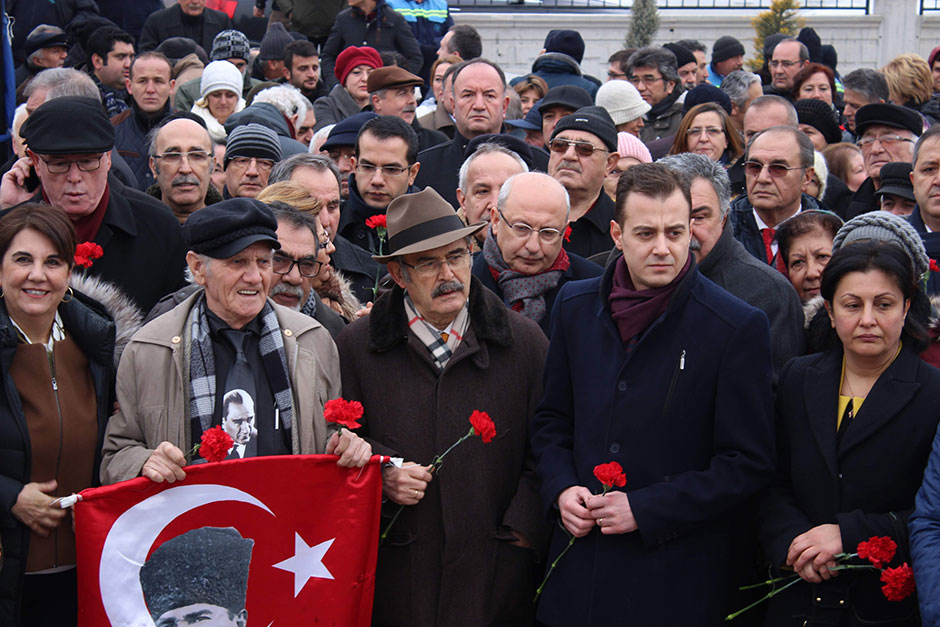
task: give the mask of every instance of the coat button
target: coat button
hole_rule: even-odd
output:
[[[621,448],[619,444],[620,443],[614,442],[609,445],[609,451],[614,454],[616,454],[620,452]]]
[[[283,333],[284,333],[285,336],[290,337],[292,336],[292,331],[289,329],[284,329]]]
[[[627,387],[627,385],[625,381],[622,380],[618,382],[618,390],[622,392],[626,391]]]
[[[841,481],[843,478],[843,474],[841,473],[839,473],[838,477]]]
[[[171,338],[171,343],[175,344],[179,344],[181,341],[181,337],[179,336],[175,336]]]

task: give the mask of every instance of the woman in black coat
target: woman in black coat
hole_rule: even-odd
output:
[[[0,218],[0,377],[0,536],[5,554],[0,579],[0,626],[75,625],[77,620],[74,535],[68,511],[58,506],[57,499],[97,484],[102,435],[113,405],[115,322],[103,306],[68,286],[76,249],[74,230],[64,211],[47,205],[25,204]]]
[[[907,525],[940,416],[940,372],[919,359],[926,335],[915,301],[925,297],[916,285],[910,257],[894,242],[865,241],[844,246],[834,255],[824,271],[821,291],[835,336],[829,351],[792,360],[783,370],[777,392],[778,477],[761,511],[761,540],[775,568],[798,573],[804,580],[770,600],[766,625],[920,625],[916,601],[890,602],[883,596],[877,570],[829,571],[839,553],[854,553],[859,543],[873,536],[891,536],[899,548],[891,567],[910,560]]]

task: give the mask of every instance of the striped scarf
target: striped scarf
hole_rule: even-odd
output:
[[[409,328],[428,349],[438,369],[442,371],[464,336],[469,325],[468,303],[466,301],[457,316],[447,329],[440,331],[426,321],[416,310],[410,296],[406,293],[404,297],[404,306]],[[446,341],[442,335],[447,335]]]

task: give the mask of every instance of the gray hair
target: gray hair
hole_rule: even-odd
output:
[[[794,128],[798,128],[799,120],[798,115],[795,108],[790,101],[780,96],[774,95],[764,95],[755,99],[751,104],[749,109],[758,110],[772,106],[781,106],[785,108],[787,112],[787,124]]]
[[[748,143],[745,155],[745,160],[749,159],[749,152],[755,141],[760,137],[765,134],[775,133],[779,132],[791,134],[797,142],[799,149],[800,166],[805,169],[814,167],[815,157],[815,150],[811,141],[805,133],[794,127],[782,125],[777,125],[761,131],[755,134]]]
[[[285,84],[267,88],[258,92],[253,99],[252,103],[268,103],[274,106],[288,118],[296,118],[302,121],[306,116],[310,108],[308,101],[295,86]]]
[[[268,180],[269,185],[279,182],[289,181],[297,169],[301,167],[309,167],[319,172],[327,171],[331,172],[335,177],[339,186],[341,180],[341,176],[337,166],[330,158],[324,155],[319,155],[308,153],[297,153],[277,163],[272,170]]]
[[[721,82],[720,88],[730,99],[732,103],[740,109],[745,107],[747,103],[749,89],[754,83],[761,84],[761,79],[757,74],[743,70],[735,70],[723,78]]]
[[[101,94],[94,82],[89,75],[72,68],[51,68],[39,72],[30,82],[24,91],[24,95],[27,99],[39,90],[48,90],[46,101],[61,97],[85,97],[94,99],[101,103]]]
[[[718,198],[721,220],[725,219],[729,212],[731,199],[731,186],[729,177],[726,170],[722,165],[703,155],[691,153],[682,153],[661,158],[658,162],[670,168],[682,181],[683,186],[691,187],[694,180],[701,178],[710,183]]]
[[[497,208],[501,211],[504,209],[516,178],[528,172],[523,172],[510,176],[502,185],[499,192],[497,202]],[[552,177],[547,174],[539,172],[533,172],[533,174],[547,178],[547,184],[551,181],[560,187],[564,193],[566,211],[565,222],[567,223],[570,213],[570,197],[566,189]]]
[[[267,203],[278,223],[283,222],[298,229],[309,229],[314,238],[315,246],[313,256],[317,255],[320,246],[318,232],[319,223],[317,219],[308,213],[300,211],[288,204],[280,201],[275,201]]]
[[[912,161],[912,165],[916,166],[921,148],[925,141],[936,138],[940,133],[940,125],[933,125],[926,130],[916,141],[913,152]]]
[[[863,69],[857,69],[849,73],[842,78],[842,82],[844,90],[852,90],[864,96],[869,103],[881,101],[887,102],[890,97],[888,85],[884,75],[880,72],[872,69],[861,68]]]
[[[628,60],[625,70],[628,75],[632,74],[636,67],[652,67],[657,69],[666,81],[671,81],[681,86],[681,81],[677,71],[677,60],[675,54],[669,50],[661,47],[644,47],[634,52]]]
[[[521,168],[523,172],[528,172],[529,169],[525,162],[519,155],[500,144],[495,142],[484,142],[479,145],[474,152],[463,163],[460,168],[458,178],[458,187],[466,194],[468,186],[468,174],[471,163],[479,157],[486,154],[499,153],[504,154],[514,159]]]

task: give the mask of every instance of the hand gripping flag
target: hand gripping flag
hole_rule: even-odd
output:
[[[187,467],[187,479],[169,485],[141,478],[83,491],[74,507],[77,548],[80,627],[153,627],[160,617],[211,620],[215,612],[225,612],[251,625],[268,626],[308,624],[367,627],[371,620],[381,498],[381,457],[375,456],[363,469],[337,467],[335,455],[261,457]]]

